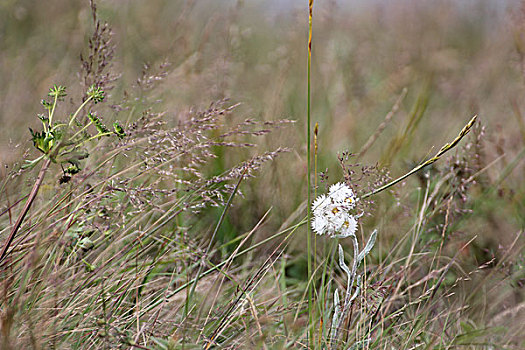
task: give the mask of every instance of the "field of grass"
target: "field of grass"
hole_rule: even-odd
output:
[[[372,1],[314,0],[310,84],[307,69],[309,24],[308,1],[206,0],[47,1],[7,0],[0,3],[0,350],[7,349],[525,349],[525,1],[426,1],[410,0]],[[356,234],[341,239],[313,233],[308,220],[312,201],[340,181],[350,187],[358,200],[351,214],[358,222]],[[384,190],[378,190],[435,156],[448,143],[450,147],[438,160]]]

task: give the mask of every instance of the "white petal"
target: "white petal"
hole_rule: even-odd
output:
[[[324,195],[319,195],[314,201],[312,205],[312,209],[314,213],[314,215],[318,215],[318,213],[322,213],[326,206],[330,204],[330,200]]]
[[[326,227],[328,223],[327,222],[323,217],[314,217],[311,224],[312,224],[312,228],[316,234],[322,235],[326,233]]]
[[[339,235],[336,237],[343,238],[351,236],[354,236],[356,231],[357,231],[357,222],[355,218],[353,216],[349,215],[348,221],[343,224],[343,225]]]
[[[343,183],[338,183],[331,186],[329,192],[329,197],[333,203],[338,203],[343,204],[347,206],[351,209],[355,206],[356,199],[355,195],[350,187]]]

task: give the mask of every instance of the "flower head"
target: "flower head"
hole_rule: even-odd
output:
[[[357,200],[352,190],[345,183],[338,183],[331,186],[328,195],[322,195],[316,198],[312,205],[313,216],[312,227],[316,234],[323,235],[325,234],[331,237],[338,237],[342,238],[354,235],[357,228],[357,220],[349,211],[354,208]]]
[[[354,209],[357,199],[351,188],[344,183],[340,182],[332,185],[329,190],[329,196],[335,203],[339,203],[348,207],[348,209]]]

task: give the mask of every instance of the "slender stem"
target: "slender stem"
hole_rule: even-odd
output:
[[[224,208],[213,232],[205,252],[202,256],[196,276],[192,285],[189,293],[187,302],[185,303],[184,314],[184,318],[186,318],[188,313],[189,305],[195,291],[198,282],[201,277],[201,274],[204,267],[205,262],[205,258],[208,256],[212,246],[215,241],[215,238],[226,216],[226,213],[230,206],[247,171],[251,164],[247,164],[245,168],[239,179]]]
[[[52,122],[53,118],[57,103],[58,99],[58,95],[56,94],[54,98],[53,106],[49,114],[49,120],[48,122],[50,130],[51,130],[52,126]]]
[[[5,242],[2,248],[0,255],[0,262],[5,258],[8,250],[17,232],[20,227],[36,196],[43,181],[46,172],[51,162],[50,158],[46,158],[40,170],[34,185],[24,207],[17,220],[9,236]]]
[[[73,122],[76,118],[81,110],[91,101],[92,97],[90,96],[82,103],[73,115],[70,120],[68,125],[71,126]]]
[[[311,122],[311,62],[312,34],[313,0],[309,0],[309,25],[308,48],[307,71],[307,204],[308,202],[307,211],[307,254],[308,276],[308,311],[309,309],[308,336],[309,344],[315,344],[313,336],[314,338],[313,316],[312,283],[310,283],[312,275],[311,227],[311,177],[310,179],[311,171],[311,132],[310,128]]]
[[[92,123],[92,121],[88,121],[90,122],[88,123],[74,134],[71,138],[72,139],[73,139],[78,135],[88,128]]]
[[[82,142],[82,144],[90,141],[104,136],[108,136],[114,134],[112,131],[110,131],[103,133],[99,133]]]
[[[351,236],[352,240],[354,253],[353,260],[352,268],[349,275],[347,277],[347,284],[343,306],[342,311],[338,319],[338,324],[332,325],[333,329],[333,335],[331,341],[332,342],[331,349],[336,349],[338,344],[339,331],[346,319],[348,312],[353,301],[357,295],[357,293],[359,290],[359,286],[356,286],[355,292],[352,294],[353,287],[357,273],[359,250],[359,246],[357,238],[355,235]]]
[[[380,135],[386,127],[400,107],[401,103],[406,96],[409,89],[404,88],[389,113],[385,117],[384,121],[380,124],[374,134],[372,134],[357,154],[357,160],[359,160],[370,148],[379,137]]]
[[[404,175],[390,182],[385,185],[370,192],[362,196],[361,198],[366,198],[383,191],[402,181],[425,167],[432,164],[438,160],[439,160],[442,155],[457,145],[462,138],[470,131],[477,119],[477,115],[475,115],[463,128],[456,138],[451,142],[444,145],[436,154],[436,155],[418,166],[414,168]]]
[[[113,132],[109,131],[110,132],[100,133],[99,133],[87,139],[80,142],[75,145],[65,153],[73,152],[75,150],[81,147],[86,143],[93,140],[104,136],[108,136],[114,134]],[[72,138],[78,134],[77,132]]]
[[[318,177],[317,178],[318,170],[317,165],[318,157],[317,159],[318,153],[318,124],[316,121],[314,128],[314,137],[313,135],[314,143],[314,174],[313,172],[314,178],[314,198],[318,197],[317,196],[317,191],[318,185],[317,181]],[[313,259],[313,266],[312,270],[316,272],[317,266],[317,235],[314,234],[313,237],[314,242],[313,243],[313,250],[314,254]],[[319,340],[320,342],[320,337]]]
[[[353,263],[351,273],[351,277],[347,281],[347,288],[346,292],[345,299],[341,320],[345,318],[350,306],[350,301],[352,293],[352,289],[355,279],[357,272],[358,259],[359,251],[359,246],[357,238],[355,235],[352,235],[353,251],[354,249]]]
[[[43,129],[44,133],[47,134],[48,130],[48,129],[47,125],[45,121],[42,121]],[[48,120],[49,122],[49,119]]]

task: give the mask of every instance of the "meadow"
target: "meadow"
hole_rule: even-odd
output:
[[[309,1],[201,0],[3,1],[0,7],[0,349],[487,349],[525,349],[525,99],[525,1],[342,1],[314,0],[309,32]],[[333,184],[344,184],[345,196],[339,199]],[[324,197],[330,210],[319,220]],[[310,32],[312,39],[310,69],[308,43]]]

